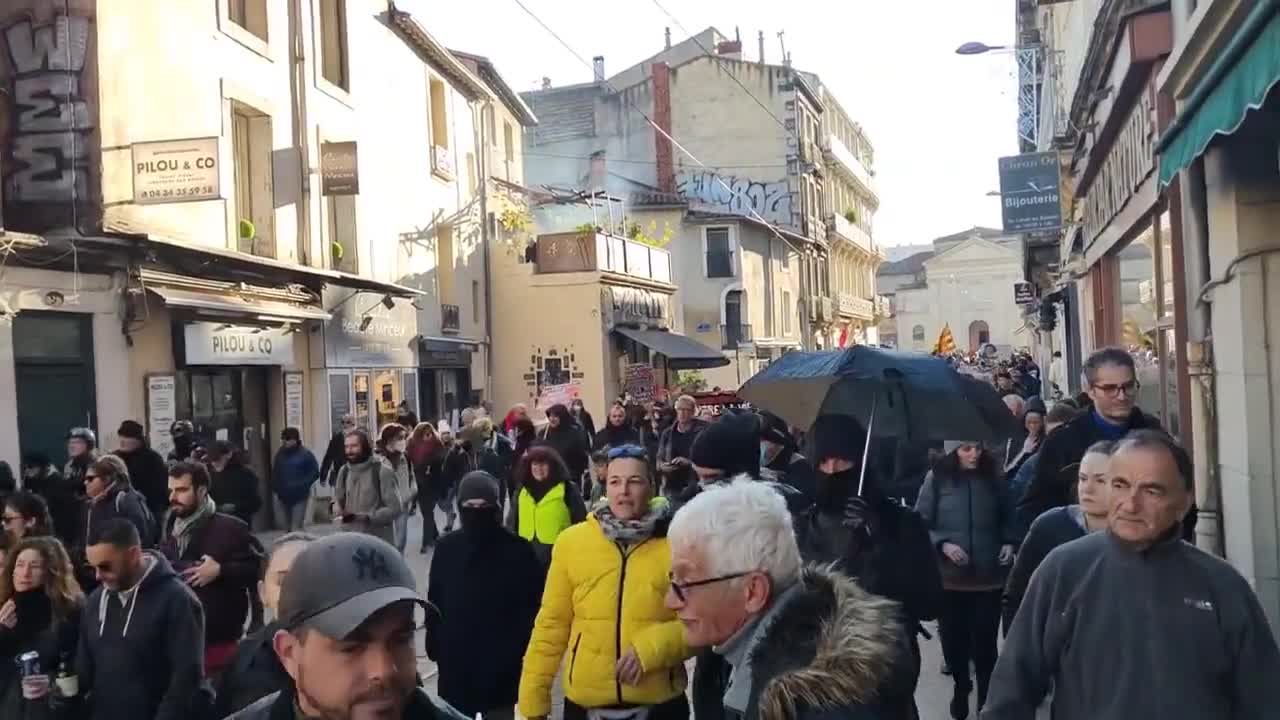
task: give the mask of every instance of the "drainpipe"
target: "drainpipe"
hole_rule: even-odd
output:
[[[1218,458],[1218,427],[1216,415],[1216,390],[1212,342],[1212,306],[1199,298],[1200,291],[1210,279],[1207,209],[1203,159],[1198,159],[1188,168],[1180,172],[1177,180],[1182,206],[1181,216],[1187,303],[1187,369],[1190,381],[1192,448],[1198,516],[1196,531],[1196,546],[1223,557],[1225,552],[1221,507],[1221,488]]]
[[[478,194],[480,205],[482,248],[482,267],[484,288],[483,297],[484,304],[485,376],[485,388],[489,401],[493,402],[493,353],[494,349],[492,329],[493,325],[491,258],[491,241],[487,190],[489,174],[489,166],[490,140],[486,135],[485,113],[497,113],[492,99],[486,99],[480,106],[481,110],[478,115],[473,111],[473,133],[477,140],[477,157],[479,183]]]
[[[302,25],[301,0],[288,0],[290,73],[292,129],[292,142],[298,149],[298,170],[301,174],[299,198],[295,206],[297,218],[297,237],[303,241],[306,261],[315,267],[317,258],[311,257],[312,244],[310,214],[311,180],[307,126],[306,73],[304,36]],[[323,261],[328,255],[328,249],[321,240],[319,266],[323,267],[328,264]],[[303,264],[303,257],[299,256],[299,264]]]

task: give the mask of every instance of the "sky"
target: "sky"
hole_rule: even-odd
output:
[[[977,225],[1000,227],[999,199],[986,194],[998,188],[997,157],[1016,153],[1016,65],[1011,54],[995,52],[977,56],[958,56],[953,50],[968,40],[995,45],[1011,44],[1015,33],[1013,0],[789,0],[781,4],[762,0],[660,0],[677,24],[652,0],[521,0],[584,59],[603,54],[609,76],[662,50],[666,26],[671,28],[673,44],[712,25],[730,37],[739,29],[747,60],[758,57],[758,31],[764,30],[766,62],[780,62],[779,30],[796,68],[819,74],[853,119],[864,127],[875,149],[875,179],[881,204],[874,221],[874,238],[883,245],[918,244]],[[545,75],[557,86],[591,81],[591,70],[511,0],[399,0],[397,6],[410,12],[446,47],[489,56],[508,83],[519,92],[536,89]]]

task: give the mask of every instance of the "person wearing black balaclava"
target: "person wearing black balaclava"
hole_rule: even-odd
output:
[[[758,415],[761,426],[760,443],[761,462],[763,469],[774,473],[779,481],[793,487],[805,495],[809,502],[813,502],[816,495],[816,488],[813,468],[798,450],[798,446],[787,423],[781,418],[767,411],[763,411]]]
[[[908,629],[913,628],[911,672],[893,684],[893,692],[885,700],[888,718],[917,718],[913,697],[919,674],[919,649],[916,634],[924,631],[920,623],[937,617],[943,597],[941,578],[926,525],[916,512],[897,503],[884,494],[874,471],[875,463],[868,462],[866,475],[859,488],[866,434],[856,419],[840,415],[821,415],[809,431],[816,469],[816,503],[795,524],[803,561],[834,564],[868,591],[901,603]]]
[[[760,445],[760,421],[756,415],[748,413],[737,414],[729,413],[712,423],[699,433],[691,445],[689,456],[698,482],[685,489],[672,504],[677,510],[692,499],[708,485],[730,482],[742,475],[754,480],[770,482],[783,496],[794,516],[809,506],[809,499],[797,489],[777,479],[774,473],[762,473]]]
[[[471,471],[460,480],[457,495],[462,531],[444,535],[437,544],[429,573],[428,600],[433,608],[427,612],[426,653],[438,665],[438,692],[440,697],[468,717],[482,716],[510,717],[517,695],[523,658],[541,602],[546,570],[529,542],[502,527],[502,494],[498,480],[485,471]]]

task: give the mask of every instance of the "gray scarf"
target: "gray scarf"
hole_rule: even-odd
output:
[[[187,517],[175,516],[172,533],[177,545],[177,551],[179,558],[183,555],[189,543],[191,534],[199,524],[216,513],[216,505],[211,496],[206,496],[205,501],[201,504]]]
[[[620,520],[605,503],[595,509],[593,513],[606,537],[613,542],[625,545],[640,544],[653,536],[658,521],[666,517],[669,511],[669,506],[663,505],[657,508],[652,508],[642,517],[630,520]]]

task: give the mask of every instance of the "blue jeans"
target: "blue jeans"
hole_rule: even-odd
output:
[[[403,555],[407,544],[408,524],[410,513],[406,512],[393,520],[393,531],[394,543],[399,552]]]

